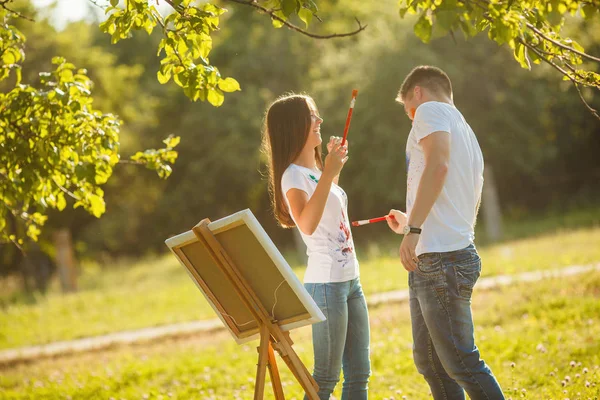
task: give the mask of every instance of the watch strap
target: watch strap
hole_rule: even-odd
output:
[[[411,227],[410,226],[410,231],[408,232],[416,234],[421,234],[422,230],[421,228]]]

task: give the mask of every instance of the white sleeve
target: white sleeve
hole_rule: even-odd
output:
[[[444,109],[435,103],[429,102],[419,106],[416,111],[413,123],[413,130],[416,136],[417,141],[419,142],[424,138],[434,132],[443,131],[450,133],[450,120]]]
[[[307,177],[300,171],[296,169],[289,169],[284,172],[282,179],[282,192],[287,201],[287,192],[291,189],[298,189],[306,192],[309,197],[312,193],[309,181]]]

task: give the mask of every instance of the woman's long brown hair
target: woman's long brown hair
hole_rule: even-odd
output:
[[[289,94],[279,98],[270,105],[266,113],[262,138],[262,151],[267,158],[269,193],[274,216],[280,225],[285,228],[290,228],[295,226],[283,196],[281,182],[283,174],[288,167],[300,154],[310,133],[311,121],[311,112],[308,102],[315,106],[314,101],[310,96],[305,95]],[[316,146],[315,151],[315,161],[318,168],[323,169],[321,146]]]

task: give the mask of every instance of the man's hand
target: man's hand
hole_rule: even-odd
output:
[[[402,264],[406,270],[410,272],[416,270],[418,261],[415,250],[419,240],[420,236],[419,234],[408,233],[410,234],[405,235],[403,240],[400,246],[399,252]]]
[[[407,215],[399,210],[392,209],[386,217],[386,221],[391,230],[398,234],[402,234],[407,221]]]

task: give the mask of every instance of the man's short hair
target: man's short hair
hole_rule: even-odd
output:
[[[424,65],[415,67],[407,76],[403,82],[397,97],[396,100],[401,103],[406,99],[407,94],[413,90],[415,86],[423,87],[436,94],[440,94],[452,97],[452,87],[451,82],[447,74],[438,67]]]

